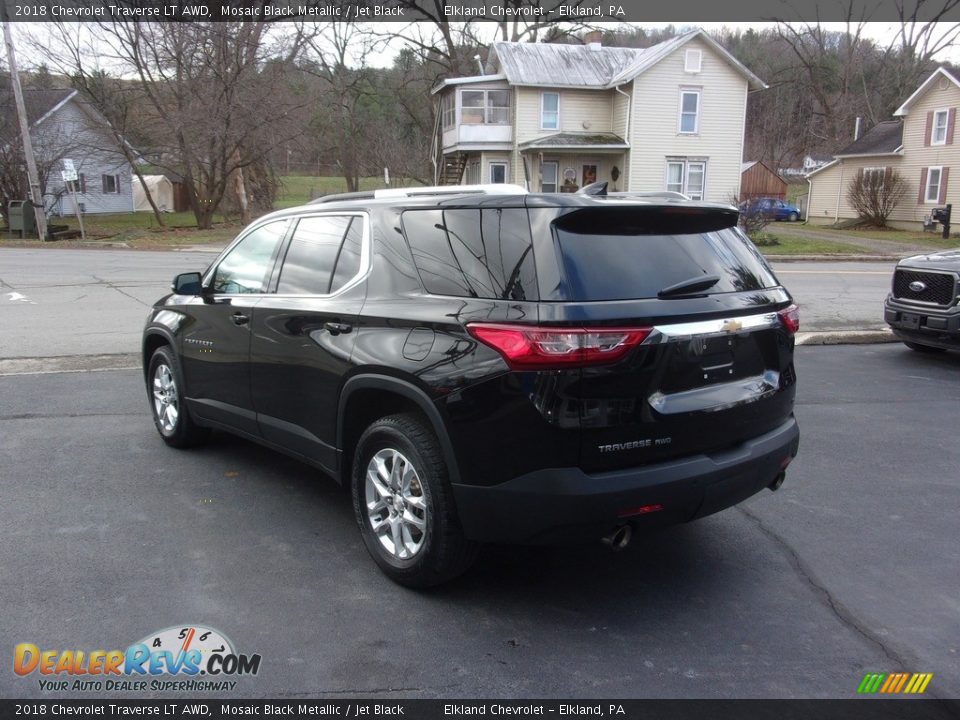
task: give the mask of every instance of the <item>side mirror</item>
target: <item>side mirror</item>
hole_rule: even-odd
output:
[[[201,282],[202,278],[199,272],[180,273],[175,277],[171,285],[171,290],[178,295],[190,295],[197,296],[202,293],[202,289]]]

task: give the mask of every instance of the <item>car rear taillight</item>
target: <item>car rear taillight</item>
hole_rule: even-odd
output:
[[[483,323],[469,323],[466,328],[473,337],[499,352],[511,369],[524,370],[556,369],[610,363],[619,360],[632,348],[642,343],[651,332],[653,328],[565,328]]]
[[[798,331],[800,326],[799,309],[795,304],[788,307],[777,312],[782,323],[789,334],[794,334]]]

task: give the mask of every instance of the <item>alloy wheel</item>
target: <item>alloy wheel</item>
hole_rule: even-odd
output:
[[[427,523],[427,504],[419,474],[409,459],[395,449],[386,448],[373,455],[368,464],[365,483],[365,502],[370,526],[383,548],[396,559],[410,560],[422,549],[426,535]]]
[[[159,363],[154,371],[153,384],[154,411],[158,423],[165,434],[171,433],[175,430],[179,415],[179,399],[175,380],[170,367],[164,363]]]

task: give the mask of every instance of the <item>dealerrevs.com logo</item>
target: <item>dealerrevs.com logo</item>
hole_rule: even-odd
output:
[[[42,649],[34,643],[18,643],[14,650],[14,672],[22,677],[37,676],[40,690],[45,691],[225,691],[233,690],[238,682],[233,677],[257,675],[261,660],[260,654],[238,654],[228,638],[217,630],[199,625],[173,626],[152,634],[122,650],[106,650]]]

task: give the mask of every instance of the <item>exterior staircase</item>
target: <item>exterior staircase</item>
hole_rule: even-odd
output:
[[[463,177],[467,162],[467,154],[463,152],[458,152],[440,157],[440,164],[437,181],[437,185],[456,185],[460,184]]]

